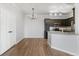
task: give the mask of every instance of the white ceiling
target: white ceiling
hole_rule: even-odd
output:
[[[74,6],[74,4],[72,3],[19,3],[15,4],[19,7],[20,7],[21,10],[26,14],[32,14],[32,8],[35,8],[35,13],[38,14],[47,14],[52,10],[53,11],[61,8],[66,11],[70,9],[71,10]],[[67,11],[65,14],[68,13]],[[54,7],[55,7],[55,8],[54,9]],[[52,9],[51,10],[51,8],[52,8]]]

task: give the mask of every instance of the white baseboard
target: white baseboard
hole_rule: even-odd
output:
[[[23,40],[25,38],[21,39],[17,41],[16,40],[16,44]]]
[[[1,55],[11,48],[12,46],[8,48],[8,49],[4,51],[0,51],[0,55]],[[17,41],[16,42],[13,46],[20,42],[21,41],[25,38],[21,39]]]
[[[44,38],[44,36],[26,36],[23,38]]]
[[[51,48],[64,52],[74,56],[78,56],[76,54],[66,50],[60,49],[56,47],[51,46]]]

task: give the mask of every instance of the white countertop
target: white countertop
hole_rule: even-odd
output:
[[[78,35],[74,33],[76,32],[65,32],[53,31],[48,31],[49,34],[59,34],[70,35]]]

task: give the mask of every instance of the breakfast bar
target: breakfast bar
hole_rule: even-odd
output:
[[[74,33],[76,32],[66,32],[52,31],[48,31],[48,44],[50,47],[58,50],[61,51],[68,53],[72,55],[76,55],[77,51],[77,42],[78,38],[77,40],[78,37],[79,36]]]

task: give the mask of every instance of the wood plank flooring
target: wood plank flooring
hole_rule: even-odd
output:
[[[32,39],[34,38],[30,39],[32,38],[28,39],[25,39],[23,40],[19,43],[10,49],[1,56],[69,56],[71,55],[60,51],[58,51],[49,47],[47,43],[47,40],[45,39],[40,39],[36,38],[38,39]]]

